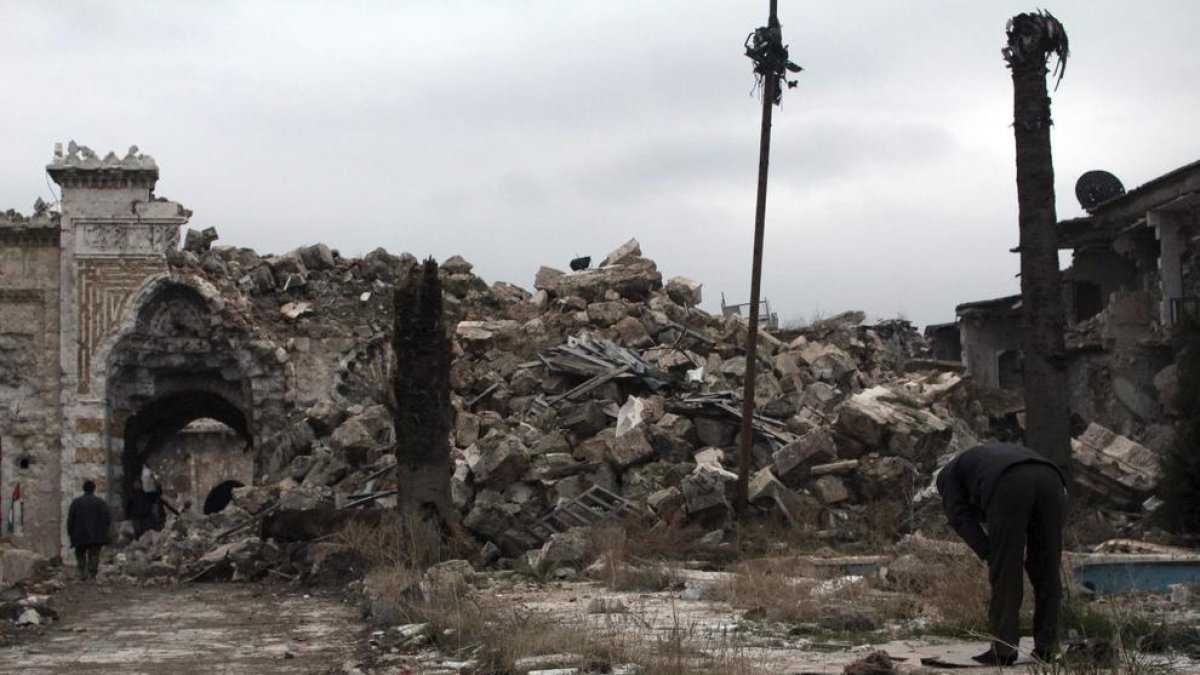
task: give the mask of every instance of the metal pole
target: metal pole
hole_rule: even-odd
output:
[[[757,360],[757,338],[758,334],[762,260],[772,120],[772,110],[778,87],[778,78],[767,76],[762,95],[762,116],[753,255],[749,320],[746,350],[746,365],[739,445],[739,471],[737,485],[736,508],[739,515],[745,514],[748,503],[748,490],[751,467],[751,451],[753,443],[753,421],[755,410],[755,395]],[[776,27],[780,24],[777,17],[777,0],[770,0],[769,26]]]

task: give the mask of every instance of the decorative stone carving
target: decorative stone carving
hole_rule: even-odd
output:
[[[119,222],[85,222],[76,224],[82,235],[77,241],[77,253],[84,255],[122,254],[151,254],[164,255],[178,247],[180,225],[176,223],[143,223]]]

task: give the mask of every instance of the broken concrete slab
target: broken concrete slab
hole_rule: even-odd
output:
[[[1159,457],[1146,447],[1092,422],[1081,435],[1072,441],[1073,455],[1077,465],[1076,479],[1077,483],[1118,503],[1134,508],[1152,494],[1160,476]]]

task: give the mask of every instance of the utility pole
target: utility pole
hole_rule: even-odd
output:
[[[762,87],[762,114],[753,253],[749,320],[746,349],[746,362],[739,445],[739,469],[737,485],[736,508],[739,515],[745,514],[748,503],[748,490],[753,440],[753,421],[755,413],[755,396],[762,260],[773,106],[779,104],[782,94],[781,85],[786,82],[789,87],[795,87],[796,81],[786,81],[786,72],[799,72],[802,68],[788,60],[788,48],[782,43],[781,28],[777,14],[777,0],[770,0],[768,25],[755,31],[746,39],[746,55],[755,62],[754,71]]]

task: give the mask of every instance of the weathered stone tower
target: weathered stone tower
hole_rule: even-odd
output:
[[[106,356],[124,323],[128,323],[131,297],[152,278],[168,273],[166,254],[178,246],[180,228],[191,214],[179,204],[153,197],[158,169],[153,159],[132,149],[121,159],[111,152],[104,158],[72,142],[64,155],[60,145],[46,171],[62,189],[61,216],[40,205],[31,219],[10,213],[0,224],[0,379],[0,492],[4,497],[4,530],[18,543],[48,555],[59,553],[65,508],[85,477],[96,481],[99,494],[112,495],[111,429],[106,429]]]

